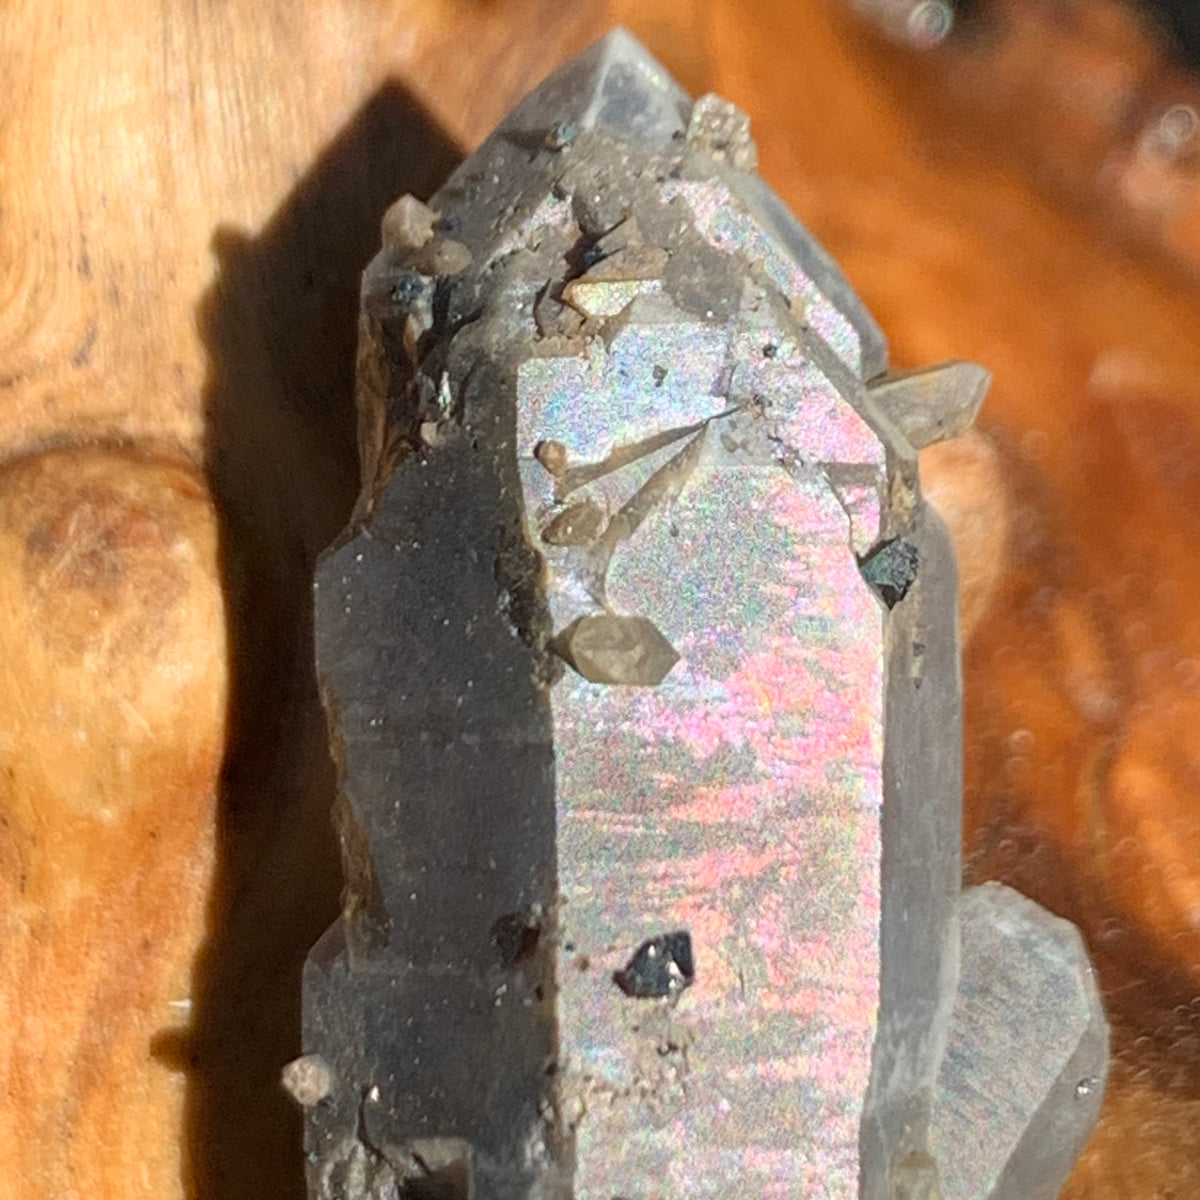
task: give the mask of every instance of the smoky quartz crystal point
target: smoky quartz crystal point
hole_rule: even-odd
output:
[[[384,247],[363,276],[358,386],[363,492],[351,529],[320,563],[315,592],[318,665],[341,787],[337,812],[347,879],[343,915],[313,950],[304,974],[304,1073],[304,1095],[310,1195],[316,1200],[695,1200],[937,1197],[944,1142],[933,1137],[959,973],[961,730],[956,575],[945,528],[921,499],[915,448],[970,423],[987,375],[966,363],[888,377],[884,336],[832,262],[757,175],[746,116],[714,96],[693,103],[629,35],[616,31],[559,71],[521,103],[427,205],[406,196],[384,217]]]

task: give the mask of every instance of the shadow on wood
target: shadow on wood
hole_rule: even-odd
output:
[[[214,240],[220,271],[197,316],[210,361],[206,392],[207,472],[221,515],[221,560],[230,642],[230,736],[222,776],[217,868],[207,936],[194,987],[194,1033],[186,1046],[161,1044],[156,1052],[180,1060],[189,1077],[184,1171],[188,1194],[207,1200],[258,1200],[304,1196],[299,1116],[279,1085],[279,1069],[300,1050],[300,971],[308,949],[337,914],[341,874],[330,814],[335,784],[312,664],[311,577],[317,555],[343,527],[357,493],[358,473],[353,385],[360,271],[379,246],[379,220],[386,207],[404,191],[426,198],[457,163],[458,151],[398,83],[379,90],[306,174],[257,238],[220,228]]]

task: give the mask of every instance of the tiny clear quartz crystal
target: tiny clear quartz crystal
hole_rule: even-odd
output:
[[[345,914],[313,951],[305,974],[304,1049],[328,1065],[329,1093],[306,1112],[310,1194],[316,1200],[444,1196],[459,1200],[696,1200],[756,1196],[882,1200],[938,1196],[939,1114],[959,969],[961,728],[955,573],[945,530],[920,498],[914,447],[967,426],[987,375],[963,363],[901,379],[887,376],[885,339],[837,269],[757,175],[746,116],[714,96],[692,101],[628,35],[617,31],[561,70],[524,101],[426,206],[405,200],[385,218],[385,247],[364,275],[359,383],[364,491],[354,526],[321,564],[316,607],[318,662],[342,789],[338,809],[347,875]]]

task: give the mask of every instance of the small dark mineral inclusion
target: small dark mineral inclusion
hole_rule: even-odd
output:
[[[578,136],[578,127],[572,121],[560,121],[550,128],[546,136],[545,143],[548,148],[555,151],[564,149],[572,144]]]
[[[903,537],[895,537],[884,542],[867,554],[860,562],[860,571],[865,581],[875,589],[890,610],[904,598],[916,578],[919,562],[919,554],[917,546]]]
[[[391,289],[391,298],[395,303],[406,306],[415,304],[427,287],[427,281],[418,273],[409,271],[400,275]]]
[[[695,972],[690,934],[686,931],[674,931],[648,940],[639,947],[623,970],[614,973],[614,981],[627,996],[638,998],[666,998],[677,994],[692,984]]]

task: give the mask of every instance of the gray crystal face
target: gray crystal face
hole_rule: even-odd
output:
[[[637,143],[652,151],[669,151],[672,139],[686,130],[691,109],[690,98],[660,65],[625,30],[616,30],[568,63],[517,106],[501,124],[493,137],[512,137],[523,133],[534,146],[541,141],[551,150],[568,148],[578,134],[604,129],[624,143]]]
[[[941,1162],[942,1200],[1055,1200],[1098,1118],[1108,1070],[1108,1029],[1092,969],[1079,930],[1012,890],[995,883],[964,891],[961,902],[962,966],[947,1050],[938,1078],[930,1145]]]
[[[345,915],[311,954],[304,982],[304,1052],[323,1064],[322,1097],[306,1109],[310,1193],[319,1200],[412,1196],[673,1200],[741,1196],[897,1200],[931,1157],[929,1121],[957,980],[961,749],[956,580],[946,532],[920,499],[913,445],[865,385],[886,367],[884,341],[841,275],[755,174],[745,116],[711,96],[695,106],[627,34],[604,40],[530,96],[429,203],[393,209],[386,247],[364,275],[359,382],[364,491],[354,527],[319,567],[316,596],[318,664],[341,781],[339,812],[347,874]]]

